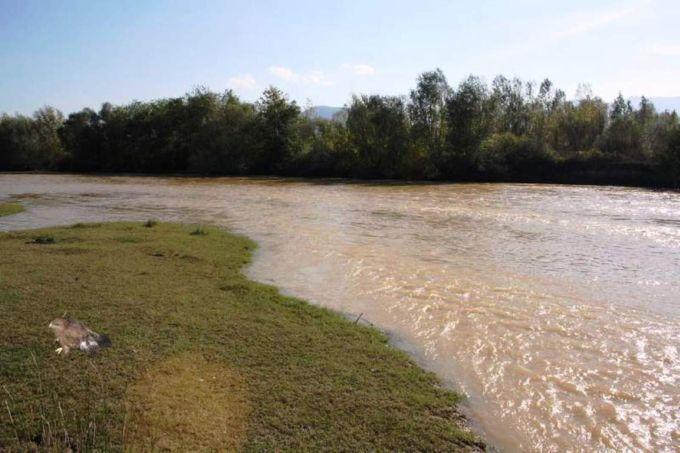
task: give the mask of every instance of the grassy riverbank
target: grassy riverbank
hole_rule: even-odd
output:
[[[247,280],[241,273],[254,247],[252,241],[214,229],[197,229],[179,225],[118,223],[1,234],[0,239],[0,376],[0,444],[15,449],[58,446],[111,448],[232,449],[441,450],[478,448],[481,444],[466,431],[455,407],[460,397],[439,387],[436,378],[417,367],[406,355],[389,346],[385,336],[373,329],[357,325],[329,311],[280,295],[276,289]],[[110,336],[114,346],[91,358],[76,352],[67,357],[57,357],[47,323],[65,313]]]
[[[0,217],[16,214],[25,211],[22,205],[14,203],[0,203]]]

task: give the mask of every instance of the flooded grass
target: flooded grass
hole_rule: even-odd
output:
[[[280,294],[275,288],[249,281],[240,271],[249,262],[254,245],[250,240],[215,229],[201,229],[205,234],[192,235],[192,227],[160,223],[149,229],[144,223],[111,223],[94,228],[78,227],[0,234],[0,305],[3,310],[0,326],[0,444],[10,450],[160,449],[337,450],[452,450],[484,447],[467,431],[456,408],[459,396],[441,387],[435,377],[419,368],[403,353],[390,346],[385,335],[328,311]],[[50,320],[65,313],[110,336],[115,346],[93,357],[75,353],[66,357],[56,356],[54,340],[47,328]],[[54,248],[26,244],[38,237],[61,238],[79,253],[62,253]]]
[[[0,217],[21,213],[25,210],[21,204],[15,203],[0,203]]]

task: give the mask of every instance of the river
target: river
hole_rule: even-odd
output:
[[[680,193],[628,188],[515,184],[395,184],[236,178],[94,177],[67,175],[0,174],[0,199],[17,198],[28,208],[25,213],[0,219],[0,231],[90,221],[151,218],[223,226],[248,235],[260,244],[248,275],[310,301],[361,318],[390,333],[396,345],[409,351],[421,365],[437,373],[444,382],[467,396],[463,408],[484,438],[501,451],[574,451],[615,450],[678,451],[680,436]]]

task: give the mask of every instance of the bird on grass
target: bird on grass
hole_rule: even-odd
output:
[[[111,340],[105,335],[97,333],[91,330],[84,324],[78,321],[62,317],[63,318],[57,318],[50,322],[49,328],[53,330],[55,335],[55,341],[61,346],[54,351],[58,354],[64,353],[67,356],[71,349],[78,349],[90,355],[94,354],[101,348],[111,346]]]

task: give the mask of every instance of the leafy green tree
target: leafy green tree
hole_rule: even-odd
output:
[[[257,146],[255,133],[256,129],[256,113],[253,105],[241,102],[237,96],[230,90],[225,93],[219,101],[219,109],[209,117],[200,129],[192,136],[189,164],[190,171],[206,174],[245,174],[251,170],[255,156],[253,151]]]
[[[527,99],[529,96],[531,88],[531,84],[524,84],[520,79],[516,78],[511,80],[503,76],[498,76],[492,81],[491,104],[495,119],[494,131],[499,132],[508,132],[520,136],[529,133],[530,115],[530,108]]]
[[[657,137],[655,135],[658,131],[656,124],[659,118],[654,105],[649,99],[642,95],[638,109],[634,113],[636,123],[640,133],[640,143],[642,155],[646,158],[651,156],[654,152]]]
[[[468,173],[475,165],[476,156],[483,141],[491,131],[493,120],[487,87],[478,77],[470,76],[460,84],[447,100],[446,109],[447,131],[447,146],[446,151],[437,165],[445,175],[453,176],[457,173],[462,174]]]
[[[670,133],[665,147],[658,157],[659,170],[661,174],[665,179],[665,182],[675,188],[680,188],[680,126],[676,126]]]
[[[469,76],[452,91],[440,69],[421,74],[408,98],[385,96],[356,96],[332,121],[301,114],[299,107],[276,88],[268,88],[256,103],[243,102],[232,92],[216,93],[200,86],[183,96],[117,106],[105,102],[98,112],[88,108],[70,114],[65,120],[58,110],[46,106],[32,115],[0,115],[0,170],[69,169],[84,171],[227,174],[273,174],[311,176],[346,176],[368,178],[493,179],[525,181],[556,180],[592,181],[593,174],[603,182],[620,182],[621,162],[630,170],[627,183],[677,184],[677,131],[680,127],[677,114],[669,112],[658,113],[650,101],[643,97],[637,110],[620,94],[610,106],[594,96],[588,86],[581,86],[574,101],[567,101],[563,92],[546,79],[538,85],[498,75],[489,87],[477,77]]]
[[[645,138],[648,142],[650,156],[650,160],[656,160],[659,155],[665,151],[669,140],[672,134],[676,128],[680,128],[680,122],[678,115],[675,111],[671,112],[666,111],[655,115],[647,127]]]
[[[576,103],[570,102],[561,102],[551,113],[546,139],[548,144],[557,151],[568,157],[582,151],[587,151],[596,148],[601,139],[607,124],[607,105],[599,98],[588,95],[579,99]]]
[[[402,98],[395,97],[372,95],[374,96],[354,96],[348,110],[347,126],[350,145],[356,153],[356,175],[363,177],[382,177],[393,178],[398,176],[401,162],[408,152],[409,148],[409,130],[405,104]]]
[[[412,126],[413,137],[417,145],[424,146],[434,156],[439,156],[443,150],[446,138],[446,102],[451,93],[447,80],[441,69],[437,68],[433,71],[425,72],[418,77],[416,88],[410,92],[408,110]]]
[[[639,125],[635,118],[634,111],[630,102],[624,99],[620,93],[611,105],[609,118],[610,122],[603,140],[602,147],[603,151],[611,158],[619,160],[642,160],[644,156],[642,151],[641,132]]]
[[[528,134],[537,146],[544,144],[548,145],[549,136],[552,123],[552,119],[556,116],[556,112],[562,107],[565,102],[565,93],[561,90],[555,89],[552,83],[549,79],[545,79],[540,85],[538,95],[530,100],[530,117]]]
[[[610,111],[610,117],[611,121],[620,121],[628,119],[633,115],[633,109],[630,101],[625,100],[620,92],[617,97],[612,104]]]
[[[294,101],[289,101],[283,93],[274,87],[270,87],[265,91],[256,105],[259,138],[261,143],[258,158],[255,163],[254,170],[264,172],[274,172],[284,170],[292,160],[298,157],[301,147],[297,126],[300,113],[300,109]]]
[[[33,116],[33,127],[35,131],[37,144],[32,156],[28,156],[32,167],[38,169],[55,169],[63,162],[65,155],[58,133],[64,120],[63,114],[58,110],[52,107],[46,106],[35,112]]]
[[[48,170],[57,168],[63,161],[65,156],[61,142],[58,135],[58,131],[63,122],[63,115],[57,110],[51,107],[43,107],[34,113],[32,117],[28,117],[21,115],[14,116],[4,115],[0,116],[0,169],[11,170]]]
[[[97,113],[91,109],[85,108],[79,112],[71,113],[65,121],[63,126],[60,130],[60,135],[65,148],[69,150],[70,155],[73,168],[77,170],[94,171],[101,170],[106,162],[106,157],[103,153],[103,147],[101,146],[102,138],[100,126],[100,119]]]
[[[5,170],[27,170],[32,169],[33,165],[29,158],[36,146],[32,131],[32,124],[31,119],[21,115],[12,117],[4,113],[0,119],[0,169]]]
[[[304,150],[296,162],[294,174],[305,176],[329,177],[336,176],[352,176],[352,172],[356,164],[356,155],[352,152],[346,127],[340,122],[318,118],[305,121],[301,126],[301,133],[304,144]]]

